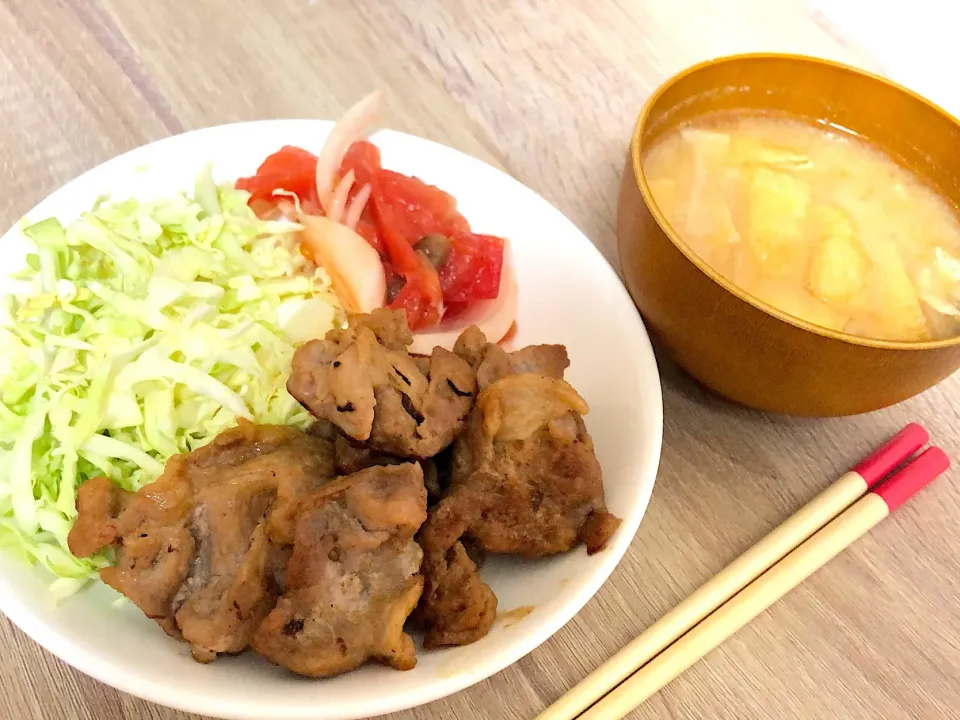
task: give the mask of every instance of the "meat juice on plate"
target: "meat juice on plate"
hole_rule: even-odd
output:
[[[703,261],[747,293],[795,317],[829,329],[873,339],[913,342],[953,337],[960,333],[960,223],[955,206],[883,151],[860,137],[782,114],[753,111],[717,111],[665,133],[643,157],[643,168],[656,204],[679,235]]]

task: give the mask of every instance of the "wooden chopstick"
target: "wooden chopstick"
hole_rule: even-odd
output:
[[[915,423],[911,423],[854,468],[839,479],[644,632],[539,715],[536,720],[572,720],[711,613],[848,507],[929,441],[926,429]]]
[[[870,492],[825,526],[769,570],[635,673],[586,712],[579,716],[581,720],[615,720],[623,717],[707,654],[872,528],[913,495],[945,471],[950,463],[945,453],[938,447],[930,447],[889,480]]]

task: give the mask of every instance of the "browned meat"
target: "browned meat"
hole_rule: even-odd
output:
[[[197,660],[211,660],[218,653],[243,651],[258,623],[274,605],[282,570],[274,565],[283,559],[282,545],[292,541],[294,515],[300,498],[328,482],[333,475],[332,443],[282,426],[254,426],[244,421],[238,427],[223,433],[202,449],[170,459],[162,476],[133,495],[119,490],[100,477],[82,485],[78,493],[78,520],[69,538],[70,550],[82,557],[110,545],[116,546],[117,564],[100,572],[103,581],[124,594],[169,633],[190,643]]]
[[[189,528],[196,542],[196,551],[188,577],[172,601],[176,622],[184,637],[191,645],[195,658],[202,661],[212,661],[218,653],[237,653],[246,648],[252,633],[274,603],[275,589],[271,585],[268,566],[269,546],[264,519],[276,495],[276,486],[268,476],[247,481],[228,481],[198,491]]]
[[[369,315],[351,317],[349,329],[333,331],[324,339],[309,342],[296,351],[287,387],[290,393],[317,417],[332,422],[353,440],[365,442],[373,449],[403,458],[429,458],[447,447],[462,429],[475,395],[476,383],[474,371],[462,358],[441,348],[436,348],[429,360],[428,373],[405,350],[411,339],[403,312],[380,309]]]
[[[584,538],[580,535],[589,517],[593,517],[589,524],[593,550],[601,548],[618,523],[611,517],[600,523],[606,517],[601,472],[591,440],[581,417],[589,409],[574,389],[561,379],[527,373],[503,376],[482,390],[465,431],[454,447],[452,486],[444,502],[459,508],[458,513],[470,519],[466,534],[486,551],[536,557],[567,551]]]
[[[376,466],[402,464],[406,461],[388,454],[376,451],[362,444],[352,440],[339,433],[334,440],[334,444],[337,474],[342,475],[348,475],[370,467]]]
[[[481,390],[494,382],[511,374],[531,373],[557,379],[562,379],[569,362],[565,347],[561,345],[547,345],[529,346],[507,354],[499,345],[489,344],[483,356],[482,364],[478,368],[478,386]]]
[[[477,566],[470,557],[462,543],[458,541],[445,551],[425,550],[423,563],[424,593],[420,607],[419,620],[429,629],[423,641],[425,649],[451,645],[464,645],[474,642],[487,634],[496,618],[497,598],[491,589],[480,577]]]
[[[422,375],[427,376],[430,374],[430,357],[419,355],[413,355],[412,358],[415,365],[420,371]]]
[[[136,494],[119,489],[106,477],[93,478],[79,487],[77,500],[78,518],[68,537],[68,546],[75,555],[84,558],[105,547],[117,545],[116,565],[102,569],[100,575],[104,582],[126,596],[170,635],[179,638],[180,633],[173,616],[172,601],[187,576],[195,551],[195,541],[186,526],[192,504],[191,491],[165,475]]]
[[[421,461],[424,474],[424,481],[428,494],[428,505],[433,505],[441,499],[450,485],[452,458],[452,448],[448,448],[433,458]]]
[[[600,467],[582,417],[588,410],[586,403],[562,377],[568,362],[563,346],[534,346],[509,354],[494,344],[481,349],[478,331],[470,331],[457,343],[456,351],[476,364],[479,394],[465,429],[454,444],[451,485],[444,498],[432,508],[419,538],[425,550],[425,590],[419,614],[427,625],[430,644],[459,644],[476,640],[489,630],[489,589],[482,582],[461,543],[467,541],[483,551],[518,555],[533,558],[564,552],[583,540],[591,553],[601,550],[620,522],[606,511]]]
[[[479,368],[491,346],[483,332],[477,326],[471,326],[462,332],[455,344],[453,349],[454,353],[466,361],[475,371]]]
[[[586,546],[588,554],[592,555],[603,550],[609,540],[621,523],[620,519],[606,511],[598,510],[590,513],[580,530],[578,539]]]
[[[392,311],[384,309],[378,309],[367,315],[353,315],[350,319],[350,325],[354,327],[362,326],[371,330],[381,345],[389,350],[401,352],[405,352],[407,347],[413,343],[413,336],[406,321],[406,314],[402,311]],[[342,335],[350,335],[350,330],[336,330],[329,339],[339,344]]]
[[[372,449],[365,444],[348,438],[331,424],[334,448],[336,471],[338,475],[348,475],[370,467],[403,464],[410,460],[400,458]],[[447,448],[432,458],[419,459],[419,463],[423,471],[424,483],[428,493],[428,504],[432,504],[440,500],[449,482],[451,459],[451,448]]]
[[[416,617],[427,630],[423,645],[428,648],[472,643],[487,634],[496,617],[497,599],[494,593],[480,577],[478,567],[459,538],[464,534],[473,517],[461,506],[448,503],[443,503],[431,509],[418,538],[425,553],[421,570],[424,577],[424,591]]]
[[[337,427],[332,423],[326,420],[321,420],[317,419],[308,427],[306,431],[309,435],[333,442],[337,436],[341,434]]]
[[[136,493],[123,492],[104,477],[85,482],[77,494],[78,519],[69,537],[70,550],[82,557],[113,546],[117,564],[100,572],[104,581],[127,596],[171,635],[188,643],[201,663],[251,646],[270,661],[303,675],[318,677],[348,672],[371,659],[401,670],[415,666],[414,643],[402,628],[413,610],[426,629],[425,647],[467,644],[487,635],[496,617],[497,597],[480,576],[479,563],[487,551],[534,558],[566,551],[582,541],[590,554],[601,550],[621,522],[605,510],[601,473],[583,419],[587,404],[562,377],[569,363],[564,346],[542,345],[507,353],[473,327],[462,334],[452,353],[438,347],[429,358],[414,358],[406,351],[412,340],[403,312],[381,311],[351,318],[350,326],[304,346],[295,354],[288,390],[318,418],[308,431],[243,422],[195,452],[170,459],[161,477]]]
[[[372,467],[330,483],[303,500],[297,522],[295,542],[286,577],[286,590],[253,638],[253,648],[269,660],[304,675],[319,677],[348,672],[371,658],[398,669],[411,669],[416,661],[413,640],[403,632],[404,623],[420,598],[424,580],[419,574],[422,552],[413,538],[426,516],[426,497],[421,470],[416,463],[385,467]]]
[[[336,475],[348,475],[373,466],[403,464],[409,460],[372,449],[366,444],[347,437],[338,427],[328,420],[317,420],[306,432],[329,440],[333,443]]]
[[[575,544],[588,538],[588,551],[600,550],[620,522],[605,510],[601,471],[582,417],[589,410],[585,402],[562,377],[569,362],[565,348],[558,345],[531,346],[508,354],[496,344],[481,345],[482,334],[472,328],[461,337],[455,350],[476,362],[480,393],[465,430],[453,447],[452,486],[442,504],[450,507],[446,511],[464,525],[463,533],[486,551],[535,557],[567,551]]]
[[[364,443],[348,438],[335,425],[325,420],[318,420],[307,430],[311,434],[329,439],[333,442],[337,475],[348,475],[370,467],[377,466],[403,464],[409,460],[375,450]],[[452,447],[448,447],[433,457],[419,460],[424,476],[424,484],[428,493],[428,504],[432,504],[440,500],[449,484],[452,455]]]
[[[606,516],[600,470],[593,451],[592,442],[579,416],[573,418],[573,435],[562,435],[547,426],[536,429],[528,436],[502,441],[490,438],[478,413],[478,422],[471,421],[462,445],[456,449],[452,489],[440,505],[447,503],[460,508],[460,513],[472,518],[467,533],[485,551],[538,557],[567,551],[583,539],[581,532],[592,515]],[[610,521],[599,526],[596,519],[590,522],[594,550],[601,548],[618,523],[610,515]],[[598,537],[597,532],[606,531],[607,537]]]
[[[76,504],[78,516],[68,536],[68,546],[71,552],[78,557],[87,557],[107,546],[112,545],[118,536],[117,519],[133,494],[118,487],[106,477],[100,476],[91,479],[80,486],[77,492]]]

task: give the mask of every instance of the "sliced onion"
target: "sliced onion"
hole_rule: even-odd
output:
[[[372,188],[370,184],[364,184],[351,201],[346,210],[343,220],[343,224],[350,228],[355,230],[357,226],[372,192]]]
[[[302,213],[299,198],[295,193],[278,188],[272,191],[272,195],[279,198],[277,202],[277,208],[283,216],[288,219],[297,217]]]
[[[318,157],[316,180],[318,198],[325,212],[329,212],[332,191],[335,183],[335,177],[347,150],[353,142],[365,138],[379,120],[382,101],[382,91],[376,91],[363,99],[347,111],[331,131]]]
[[[516,318],[518,306],[518,289],[515,270],[509,251],[509,246],[505,243],[504,252],[504,260],[499,293],[495,299],[476,301],[465,313],[446,323],[442,322],[435,328],[414,334],[414,340],[409,352],[421,355],[430,355],[437,345],[451,351],[462,331],[475,324],[491,342],[498,342],[508,335]]]
[[[327,210],[326,214],[329,219],[334,222],[341,222],[350,191],[355,181],[355,174],[353,170],[350,170],[337,185],[331,195],[330,207]]]
[[[349,312],[367,313],[384,305],[386,290],[384,269],[379,255],[367,241],[349,228],[325,217],[310,215],[301,212],[296,215],[298,221],[304,228],[300,234],[302,243],[315,263],[325,269],[330,277],[334,290]]]

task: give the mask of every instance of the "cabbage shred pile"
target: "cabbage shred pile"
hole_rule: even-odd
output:
[[[284,389],[296,341],[319,336],[341,321],[342,313],[325,273],[310,266],[297,249],[295,223],[259,220],[247,206],[248,194],[228,186],[217,187],[208,169],[198,178],[194,193],[148,202],[99,200],[92,210],[65,227],[52,217],[22,229],[33,247],[0,322],[0,547],[13,550],[59,576],[50,589],[59,598],[77,590],[111,559],[105,555],[79,560],[68,551],[66,539],[74,520],[77,488],[90,477],[101,475],[132,491],[157,478],[169,456],[199,448],[242,417],[258,422],[306,426],[310,417]]]

